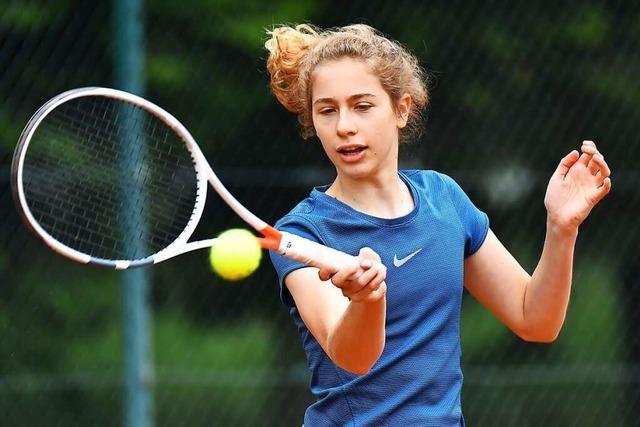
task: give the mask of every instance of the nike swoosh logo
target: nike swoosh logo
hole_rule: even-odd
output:
[[[403,265],[417,254],[423,249],[421,248],[401,259],[398,259],[396,255],[394,255],[393,263],[395,267],[400,267]]]

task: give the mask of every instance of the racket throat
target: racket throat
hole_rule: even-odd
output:
[[[258,239],[262,248],[270,250],[278,251],[282,239],[282,235],[279,231],[272,227],[267,225],[267,226],[259,231],[264,237]]]

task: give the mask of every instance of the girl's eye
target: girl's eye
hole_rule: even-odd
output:
[[[356,105],[356,110],[359,111],[365,111],[369,110],[372,106],[371,104],[360,104]]]
[[[336,110],[333,108],[324,108],[320,110],[319,109],[319,114],[324,115],[330,114],[334,112]]]

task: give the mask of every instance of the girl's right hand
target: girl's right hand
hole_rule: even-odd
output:
[[[320,280],[325,281],[331,279],[331,283],[342,291],[342,294],[353,302],[369,303],[378,301],[384,297],[386,293],[386,284],[385,282],[387,270],[385,266],[381,263],[381,258],[376,252],[366,247],[361,249],[357,258],[359,262],[346,266],[334,274],[327,270],[321,269],[318,274]]]

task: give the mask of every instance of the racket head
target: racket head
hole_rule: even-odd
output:
[[[175,252],[176,247],[185,244],[194,231],[201,217],[206,199],[207,179],[202,166],[201,153],[190,133],[175,117],[156,105],[136,95],[108,88],[88,87],[67,91],[46,102],[30,119],[21,135],[14,154],[11,171],[12,192],[19,212],[27,225],[50,248],[72,260],[120,269],[153,264],[163,252]]]

